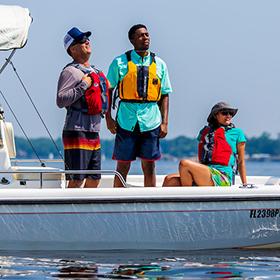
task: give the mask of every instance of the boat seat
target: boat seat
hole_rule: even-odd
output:
[[[248,184],[259,185],[280,185],[280,177],[274,176],[247,176],[247,180]],[[235,185],[240,185],[242,184],[241,180],[239,176],[236,176],[236,180]]]
[[[272,176],[266,181],[265,185],[279,185],[280,183],[280,177]]]
[[[7,147],[8,153],[10,158],[15,158],[16,156],[16,150],[15,145],[14,132],[12,123],[8,122],[4,122],[4,128],[5,136]]]
[[[27,173],[24,173],[14,173],[13,176],[14,180],[23,180],[27,181],[40,180],[40,174],[38,173],[28,173],[29,172],[35,171],[50,172],[62,172],[63,170],[58,168],[46,167],[34,167],[16,166],[12,166],[12,171],[23,171]],[[65,180],[65,174],[63,173],[43,173],[43,179],[46,180]]]

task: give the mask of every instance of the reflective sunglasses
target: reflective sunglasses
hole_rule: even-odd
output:
[[[219,112],[223,113],[221,114],[225,116],[229,114],[231,116],[235,115],[234,114],[234,111],[232,110],[222,110]]]
[[[70,45],[73,46],[77,44],[82,44],[86,42],[88,41],[86,40],[90,41],[89,37],[84,37],[84,38],[78,41],[72,41],[74,42]]]

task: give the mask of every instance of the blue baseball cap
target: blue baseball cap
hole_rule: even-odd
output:
[[[64,41],[64,46],[66,50],[66,52],[73,41],[78,41],[82,39],[86,36],[87,37],[91,36],[91,32],[90,31],[86,32],[82,32],[82,31],[75,27],[72,28],[72,29],[68,31],[64,38],[63,43]]]

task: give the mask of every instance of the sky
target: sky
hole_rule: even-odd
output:
[[[142,23],[146,25],[150,34],[150,49],[166,62],[173,90],[170,96],[168,140],[182,135],[193,138],[197,136],[198,132],[206,123],[206,119],[213,105],[220,101],[228,101],[233,108],[239,109],[232,122],[242,129],[247,137],[257,137],[266,131],[275,139],[280,131],[280,19],[279,14],[280,0],[261,1],[257,0],[144,0],[140,2],[131,0],[76,1],[70,0],[47,1],[29,0],[0,0],[0,5],[19,5],[29,10],[34,22],[30,26],[27,45],[16,52],[12,61],[16,69],[51,135],[55,139],[61,137],[66,110],[56,107],[56,93],[58,77],[63,67],[72,60],[63,48],[63,38],[69,29],[75,26],[84,31],[92,31],[91,44],[92,54],[89,62],[107,74],[108,68],[114,58],[132,48],[126,33],[133,24]],[[0,76],[0,88],[25,132],[29,138],[48,137],[48,133],[29,100],[10,64]],[[6,121],[13,122],[16,137],[24,135],[1,95],[0,102],[4,109]],[[113,139],[113,135],[107,130],[103,119],[100,136],[104,139]],[[6,51],[0,53],[0,65],[4,63],[10,52]]]

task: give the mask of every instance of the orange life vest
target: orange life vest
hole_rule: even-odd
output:
[[[153,53],[149,54],[151,55],[152,63],[148,66],[138,66],[133,63],[131,59],[131,51],[127,51],[126,54],[128,62],[128,72],[123,78],[119,85],[119,96],[122,101],[135,102],[156,102],[160,100],[161,96],[161,82],[156,72],[155,54]]]

